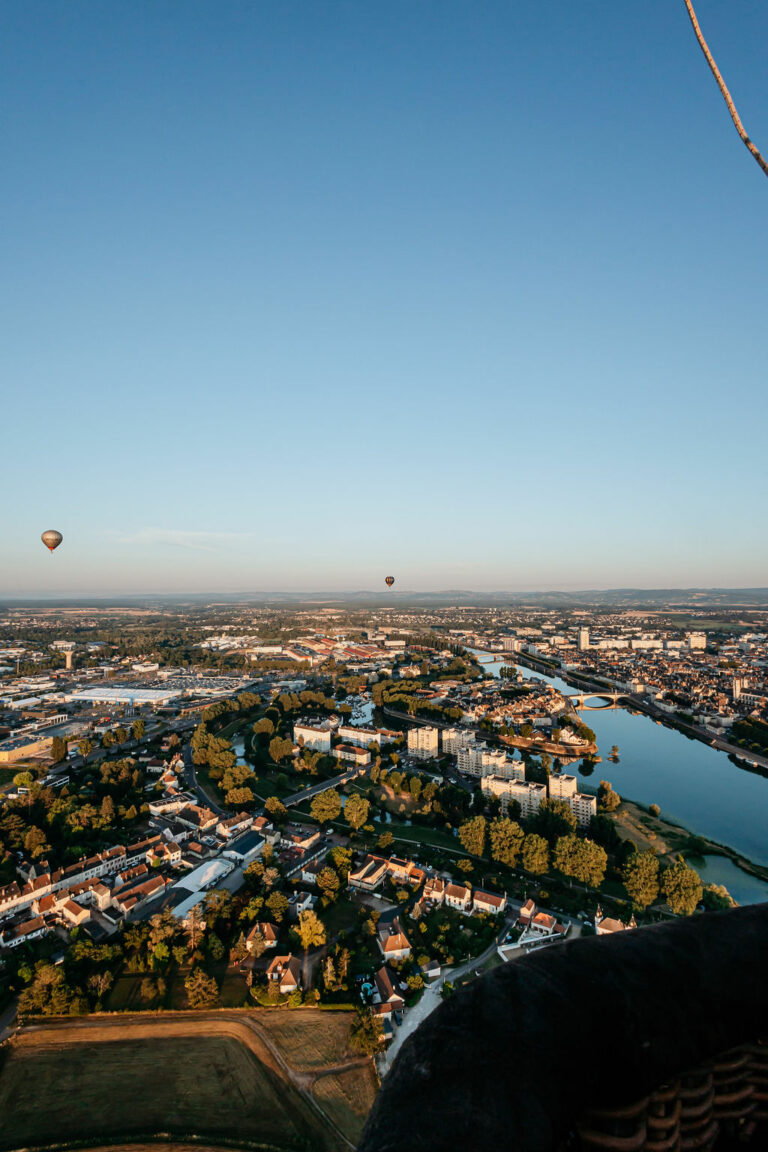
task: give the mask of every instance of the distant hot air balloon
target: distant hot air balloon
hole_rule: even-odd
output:
[[[61,533],[55,530],[48,530],[42,533],[41,538],[42,541],[48,549],[52,552],[62,543],[63,537]]]
[[[385,578],[385,582],[388,587],[390,587],[394,584],[395,580],[396,579],[392,576],[388,576]]]

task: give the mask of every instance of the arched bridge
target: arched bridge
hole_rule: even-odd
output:
[[[628,693],[619,691],[600,690],[592,692],[584,691],[565,697],[575,709],[580,711],[595,710],[601,710],[618,707],[618,700],[628,699]],[[590,700],[602,701],[602,703],[588,704]]]

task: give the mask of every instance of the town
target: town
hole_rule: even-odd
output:
[[[542,609],[322,610],[237,607],[149,614],[133,618],[12,609],[3,617],[0,770],[0,985],[5,1000],[35,1014],[158,1007],[353,1005],[357,1011],[356,1041],[385,1067],[409,1033],[440,1000],[494,966],[577,935],[642,930],[643,923],[734,903],[723,885],[703,882],[685,858],[688,833],[662,851],[652,827],[668,834],[654,809],[634,814],[606,777],[621,751],[599,748],[587,707],[637,707],[717,739],[751,762],[764,760],[766,635],[753,621],[716,634],[623,615]],[[604,778],[596,788],[589,775],[602,760]],[[568,682],[557,689],[544,669]]]

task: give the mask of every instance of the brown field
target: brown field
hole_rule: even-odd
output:
[[[285,1058],[292,1067],[300,1071],[313,1071],[354,1059],[356,1054],[349,1049],[349,1032],[353,1014],[298,1009],[288,1012],[266,1012],[259,1016],[259,1024],[267,1030]]]
[[[377,1083],[370,1063],[347,1051],[351,1014],[310,1011],[258,1011],[108,1016],[30,1024],[9,1045],[0,1072],[0,1150],[26,1148],[75,1139],[96,1146],[122,1140],[136,1152],[144,1145],[157,1148],[151,1134],[161,1134],[166,1152],[186,1152],[185,1137],[203,1137],[193,1147],[211,1150],[218,1142],[294,1151],[339,1152],[353,1147],[374,1097]]]
[[[317,1080],[314,1089],[314,1097],[326,1113],[344,1132],[352,1135],[353,1140],[356,1144],[362,1133],[365,1121],[370,1111],[378,1089],[378,1084],[373,1068],[369,1066],[364,1069],[324,1076]]]

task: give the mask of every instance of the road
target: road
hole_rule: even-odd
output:
[[[185,768],[185,777],[190,788],[196,793],[199,805],[210,808],[217,816],[226,815],[225,810],[202,788],[197,779],[192,753],[191,745],[188,743],[183,746],[182,751]]]
[[[442,989],[446,980],[455,983],[474,970],[481,968],[495,953],[500,940],[509,930],[510,922],[506,920],[503,929],[494,939],[491,945],[480,955],[471,959],[459,966],[446,970],[441,977],[426,989],[416,1005],[406,1011],[403,1022],[397,1027],[393,1041],[380,1063],[381,1069],[384,1074],[388,1071],[402,1044],[419,1026],[428,1015],[438,1007],[442,1000]]]
[[[0,1044],[13,1032],[17,1011],[17,1004],[14,1000],[7,1008],[0,1013]]]

